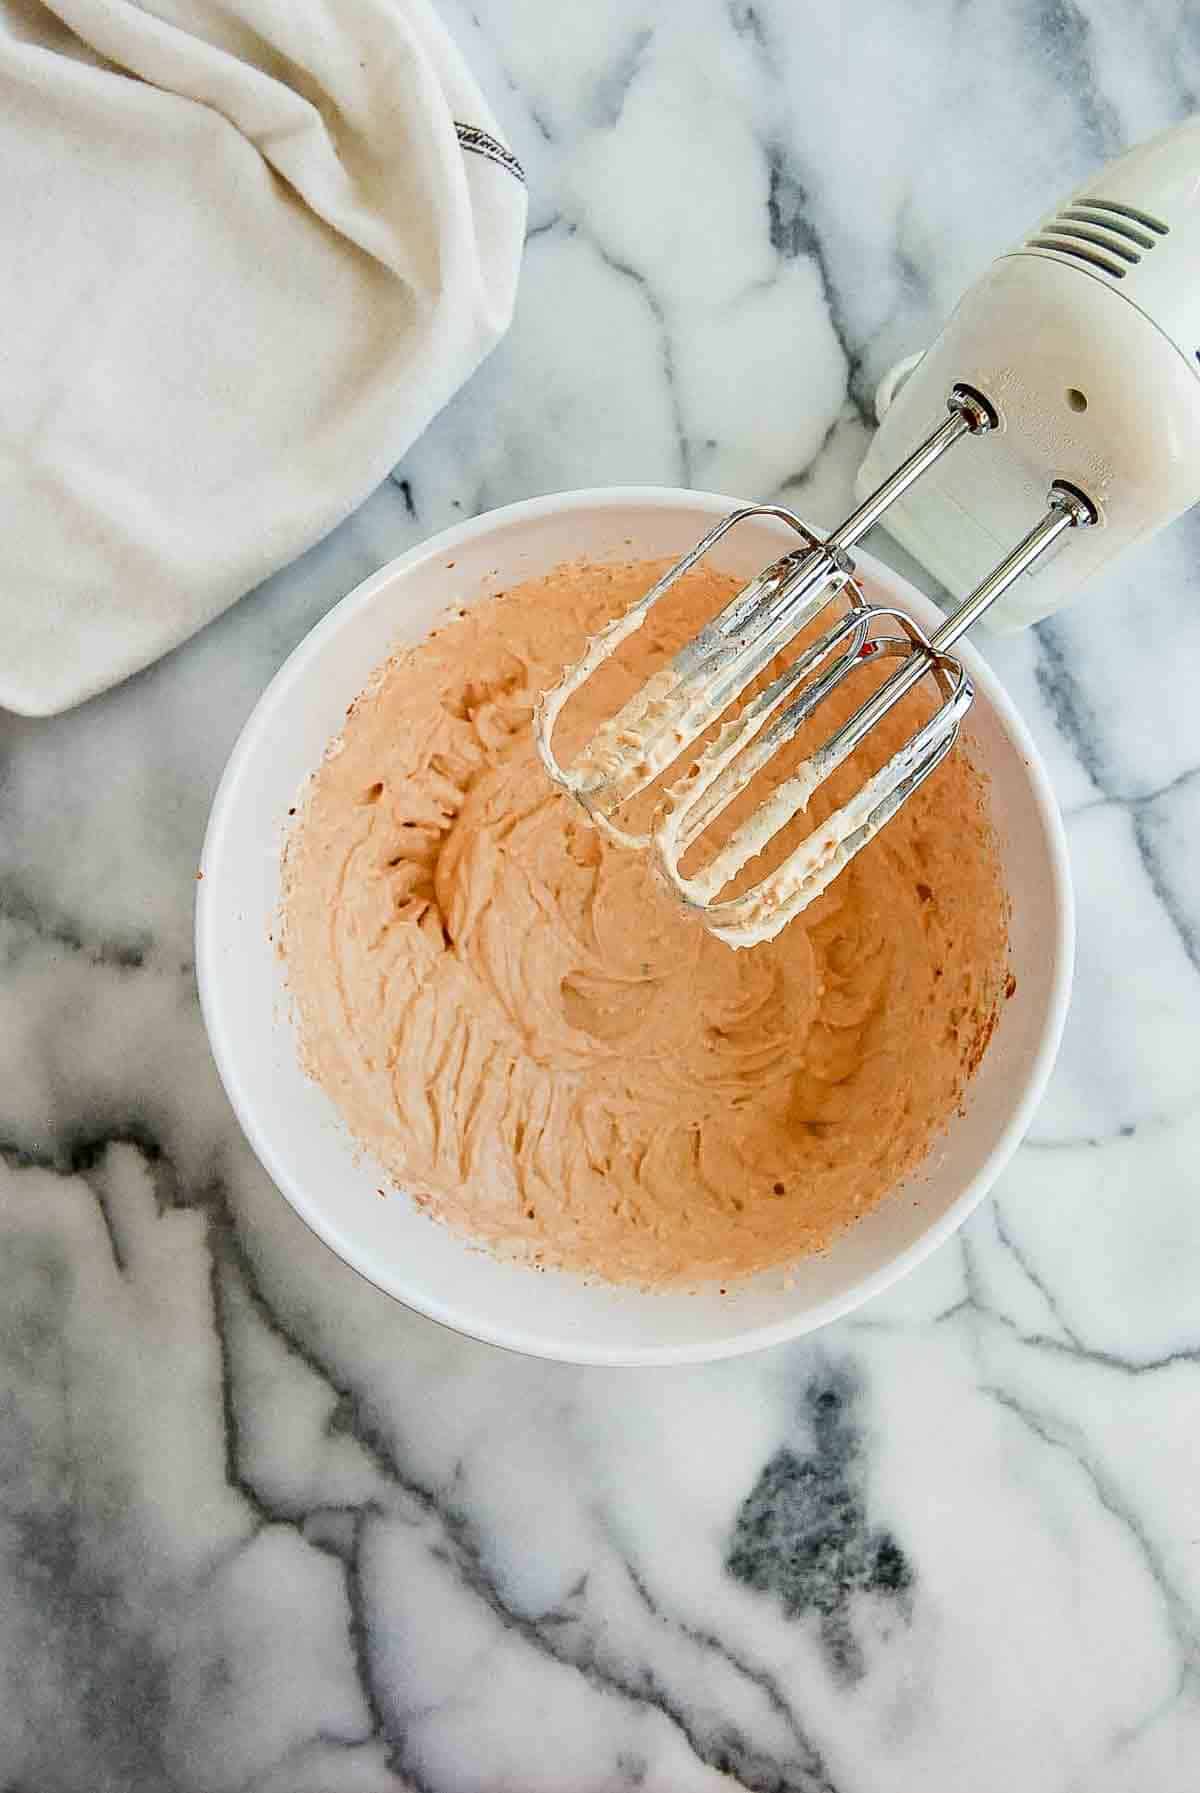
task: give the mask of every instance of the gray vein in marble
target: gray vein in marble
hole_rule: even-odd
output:
[[[650,1589],[641,1573],[628,1561],[626,1567],[633,1588],[651,1616],[674,1627],[702,1651],[717,1655],[738,1675],[751,1683],[762,1692],[771,1710],[782,1720],[792,1737],[799,1753],[798,1771],[809,1778],[801,1784],[815,1793],[836,1793],[821,1755],[801,1724],[776,1677],[732,1648],[714,1633],[667,1614]]]
[[[484,24],[479,12],[472,8],[467,10],[466,17],[472,27],[488,44],[490,58],[505,84],[507,97],[521,107],[524,116],[529,119],[543,144],[551,144],[554,140],[554,134],[540,110],[531,103],[498,50],[493,40],[487,37]]]
[[[1083,10],[1072,0],[1037,0],[1028,9],[1033,34],[1043,42],[1062,88],[1070,92],[1076,112],[1088,140],[1089,155],[1097,164],[1114,157],[1124,145],[1124,133],[1116,108],[1099,89],[1096,79],[1093,25]]]
[[[1045,1282],[1034,1274],[1024,1257],[1012,1252],[1024,1275],[1041,1294],[1065,1336],[1058,1339],[1049,1334],[1025,1330],[983,1295],[969,1237],[964,1234],[957,1243],[964,1269],[965,1295],[933,1317],[933,1326],[967,1320],[996,1326],[1009,1334],[1023,1347],[1073,1363],[1098,1368],[1131,1378],[1149,1377],[1168,1371],[1200,1365],[1200,1346],[1186,1347],[1151,1358],[1138,1358],[1087,1345],[1063,1318],[1059,1303],[1051,1298]],[[1013,1252],[1011,1244],[1004,1239],[1005,1248]]]
[[[1146,1123],[1124,1123],[1115,1132],[1106,1136],[1092,1135],[1047,1139],[1026,1138],[1022,1143],[1022,1150],[1038,1152],[1094,1151],[1126,1140],[1146,1131]],[[1170,1125],[1172,1117],[1161,1117],[1160,1126]]]
[[[628,91],[637,75],[654,36],[654,27],[647,27],[634,32],[622,54],[600,76],[593,87],[587,121],[596,129],[610,128],[616,124],[621,114]]]
[[[845,416],[839,415],[830,423],[815,453],[808,464],[790,473],[780,487],[775,497],[776,502],[781,501],[784,493],[790,492],[794,496],[804,491],[812,476],[814,470],[824,458],[845,423]]]
[[[1195,112],[1200,106],[1200,85],[1186,77],[1182,52],[1185,46],[1195,57],[1200,55],[1200,15],[1185,6],[1170,27],[1162,21],[1154,21],[1151,26],[1157,76],[1173,90],[1173,119],[1181,120]]]
[[[43,1169],[63,1177],[88,1176],[96,1170],[112,1146],[128,1145],[133,1147],[152,1171],[156,1171],[163,1159],[162,1147],[149,1129],[135,1123],[124,1124],[115,1121],[111,1124],[89,1129],[80,1128],[70,1133],[61,1131],[52,1145],[0,1138],[0,1161],[13,1170]]]
[[[1038,625],[1035,631],[1039,653],[1036,675],[1038,687],[1051,712],[1055,725],[1071,746],[1093,785],[1111,801],[1121,801],[1120,795],[1109,787],[1104,763],[1098,743],[1096,719],[1089,706],[1087,695],[1074,677],[1064,622],[1052,619]]]
[[[152,944],[149,933],[132,933],[128,939],[104,938],[68,916],[51,914],[46,904],[35,900],[14,876],[0,876],[0,922],[7,922],[25,939],[35,939],[82,956],[95,965],[127,970],[142,968]],[[19,940],[11,938],[4,945],[4,956],[9,959],[20,950]]]
[[[1083,611],[992,652],[1068,795],[1082,910],[1076,1023],[1038,1124],[987,1214],[897,1289],[822,1340],[740,1365],[623,1382],[499,1359],[390,1308],[314,1245],[251,1166],[207,1060],[192,982],[188,904],[208,793],[254,697],[291,645],[359,578],[464,512],[560,486],[706,476],[750,497],[797,491],[818,524],[838,520],[865,438],[870,384],[892,358],[922,345],[971,276],[1105,152],[1187,111],[1200,91],[1200,18],[1177,6],[1127,16],[1110,0],[1030,0],[1014,11],[951,0],[901,18],[761,0],[563,10],[443,3],[531,179],[530,250],[513,334],[359,514],[181,653],[78,715],[44,726],[0,718],[0,1159],[22,1176],[4,1182],[5,1377],[0,1630],[22,1694],[0,1678],[0,1786],[8,1793],[486,1793],[762,1787],[1022,1787],[1032,1793],[1184,1793],[1198,1741],[1194,1472],[1200,1316],[1187,1276],[1195,1241],[1195,1086],[1187,1062],[1200,930],[1194,866],[1200,758],[1185,671],[1196,651],[1196,520],[1183,523]],[[848,1352],[861,1388],[820,1427],[809,1405]],[[745,369],[779,368],[780,388],[733,390],[723,361],[762,321]],[[739,164],[727,186],[697,136],[710,105]],[[724,1562],[759,1516],[767,1529],[747,1586]],[[899,1591],[870,1591],[888,1536],[900,1554]],[[1109,977],[1109,899],[1127,957]],[[662,227],[679,223],[682,265],[661,256]],[[931,1522],[930,1475],[958,1491]],[[558,1758],[582,1738],[589,1754],[574,1774]],[[547,1743],[541,1729],[565,1705],[574,1714]],[[167,1691],[172,1663],[198,1683]],[[121,1184],[133,1163],[143,1208]]]
[[[406,514],[416,522],[418,515],[413,493],[412,479],[401,474],[395,469],[389,477],[403,499]]]
[[[800,1760],[781,1760],[758,1749],[740,1727],[695,1709],[671,1690],[648,1661],[626,1666],[605,1653],[599,1635],[585,1632],[574,1649],[564,1635],[569,1617],[558,1610],[531,1616],[512,1607],[485,1566],[481,1546],[467,1516],[429,1491],[405,1483],[406,1489],[440,1526],[445,1559],[459,1583],[475,1595],[503,1627],[558,1664],[572,1669],[599,1691],[657,1712],[675,1728],[697,1761],[733,1778],[752,1793],[836,1793],[809,1745]],[[411,1772],[411,1764],[404,1758],[405,1772]]]
[[[856,344],[844,312],[828,254],[812,219],[808,191],[787,144],[774,136],[763,144],[768,174],[768,231],[770,244],[783,261],[809,259],[815,267],[831,326],[844,360],[847,397],[861,421],[874,427],[873,394],[860,381],[863,359],[861,346]],[[755,7],[731,0],[728,10],[732,30],[753,45],[763,81],[775,85],[778,79],[764,22]]]
[[[873,392],[861,385],[862,353],[852,340],[850,330],[841,305],[826,251],[811,219],[807,189],[791,165],[787,150],[777,142],[767,147],[769,241],[783,260],[810,259],[817,270],[822,294],[834,335],[845,361],[847,397],[861,421],[874,427]]]
[[[1175,1351],[1154,1359],[1142,1360],[1124,1357],[1113,1352],[1059,1339],[1047,1334],[1023,1331],[1010,1318],[976,1296],[969,1296],[937,1316],[936,1324],[958,1319],[968,1314],[1008,1331],[1021,1345],[1034,1351],[1062,1358],[1074,1363],[1112,1371],[1122,1376],[1135,1378],[1148,1377],[1179,1368],[1200,1366],[1200,1347]]]
[[[735,35],[744,36],[751,40],[760,53],[765,52],[769,46],[762,16],[752,0],[729,0],[727,10],[730,23]]]
[[[1053,1291],[1037,1270],[1027,1253],[1022,1250],[1007,1228],[1001,1203],[993,1200],[992,1215],[997,1238],[1016,1263],[1024,1276],[1039,1293],[1056,1323],[1074,1348],[1081,1349],[1081,1340],[1067,1320]]]
[[[1097,727],[1086,697],[1074,674],[1062,631],[1065,625],[1049,620],[1036,628],[1040,657],[1037,673],[1038,684],[1053,712],[1058,729],[1070,743],[1089,778],[1100,793],[1099,801],[1115,805],[1129,812],[1134,843],[1151,891],[1163,908],[1194,970],[1200,971],[1200,930],[1169,878],[1162,861],[1157,833],[1150,815],[1151,806],[1168,795],[1189,785],[1200,773],[1200,768],[1190,768],[1157,790],[1145,795],[1130,795],[1118,789],[1100,747]],[[1073,813],[1082,813],[1095,805],[1084,805]]]
[[[540,238],[565,227],[565,222],[561,213],[556,211],[526,231],[526,245]]]
[[[213,1323],[220,1359],[221,1428],[224,1441],[224,1479],[248,1509],[249,1526],[236,1547],[239,1553],[253,1543],[265,1527],[283,1525],[301,1534],[296,1515],[272,1507],[241,1469],[231,1362],[225,1326],[223,1276],[231,1268],[241,1275],[267,1324],[288,1341],[289,1349],[303,1356],[302,1348],[282,1330],[250,1280],[252,1273],[238,1241],[218,1183],[196,1192],[192,1200],[180,1189],[173,1165],[157,1141],[138,1129],[127,1129],[44,1152],[12,1152],[0,1147],[0,1156],[24,1169],[39,1165],[63,1176],[80,1176],[92,1195],[107,1233],[115,1267],[123,1278],[132,1269],[129,1250],[106,1193],[103,1171],[112,1147],[132,1144],[151,1179],[158,1208],[197,1207],[207,1214],[206,1244]],[[350,1638],[360,1671],[365,1661],[356,1569],[352,1561],[345,1569]],[[161,1777],[131,1768],[126,1786],[149,1789],[172,1784],[164,1769]],[[129,1682],[127,1716],[134,1731],[144,1721],[146,1693],[135,1699],[130,1690],[138,1678],[134,1673]],[[45,1565],[53,1585],[75,1572],[56,1558]],[[324,1735],[322,1741],[355,1747],[366,1738]],[[359,1673],[368,1712],[375,1713],[370,1681]],[[316,1367],[313,1358],[303,1357],[309,1367]],[[119,1707],[105,1703],[110,1715]],[[129,1666],[122,1665],[122,1684]]]
[[[1066,806],[1061,810],[1065,821],[1070,821],[1095,810],[1111,807],[1135,811],[1150,807],[1178,792],[1188,790],[1200,777],[1200,767],[1189,767],[1165,783],[1145,792],[1135,794],[1105,793],[1078,804]]]
[[[371,1655],[371,1630],[362,1568],[365,1536],[368,1525],[382,1512],[377,1502],[367,1502],[348,1515],[352,1528],[349,1548],[342,1555],[349,1623],[348,1630],[357,1681],[363,1693],[369,1719],[368,1738],[386,1738],[388,1730],[386,1701],[378,1686]]]
[[[337,1398],[336,1416],[393,1486],[439,1529],[435,1554],[442,1553],[460,1585],[469,1589],[502,1625],[549,1658],[576,1671],[600,1690],[654,1709],[675,1726],[698,1760],[734,1777],[752,1793],[835,1793],[825,1768],[770,1678],[749,1669],[728,1652],[720,1652],[731,1666],[756,1684],[792,1729],[800,1755],[794,1762],[775,1760],[756,1749],[736,1725],[708,1726],[661,1683],[648,1663],[635,1670],[605,1659],[585,1638],[574,1651],[558,1634],[558,1613],[528,1615],[512,1605],[486,1566],[482,1548],[468,1516],[443,1492],[402,1471],[393,1447],[323,1358],[301,1343],[266,1301],[217,1187],[202,1196],[214,1215],[209,1236],[213,1259],[214,1318],[222,1347],[227,1479],[264,1522],[296,1524],[297,1515],[268,1508],[241,1470],[217,1269],[222,1262],[234,1270],[261,1320],[305,1366],[320,1376]],[[392,1750],[394,1763],[414,1787],[426,1786],[406,1751],[402,1728],[398,1734],[385,1714],[386,1701],[373,1684],[370,1663],[370,1631],[357,1579],[365,1515],[360,1515],[355,1531],[355,1554],[346,1571],[351,1639],[364,1696]],[[703,1634],[687,1633],[700,1645]],[[643,1583],[638,1595],[648,1598]]]
[[[169,1664],[144,1631],[133,1626],[113,1627],[110,1603],[120,1593],[119,1577],[89,1559],[83,1546],[78,1463],[74,1458],[67,1364],[61,1346],[62,1321],[70,1298],[70,1272],[60,1249],[19,1239],[6,1257],[5,1269],[27,1299],[8,1312],[4,1384],[18,1396],[24,1379],[53,1400],[53,1417],[42,1414],[44,1436],[30,1438],[28,1451],[16,1450],[6,1464],[4,1518],[19,1541],[11,1559],[17,1571],[17,1588],[34,1607],[39,1637],[51,1632],[60,1640],[65,1674],[78,1704],[63,1722],[86,1737],[121,1786],[142,1790],[172,1785],[161,1743]],[[44,1498],[33,1508],[20,1502],[21,1478],[41,1457]],[[19,1422],[21,1409],[14,1397],[0,1407]],[[120,1508],[121,1489],[104,1489],[114,1509]],[[12,1685],[12,1697],[20,1698],[20,1682]]]
[[[636,268],[611,254],[598,239],[576,222],[566,227],[566,234],[580,237],[588,242],[604,265],[613,272],[632,283],[653,319],[658,334],[662,366],[670,403],[679,460],[678,483],[686,488],[692,484],[692,451],[682,411],[670,326],[664,306],[646,277]]]
[[[1194,1617],[1174,1587],[1169,1570],[1137,1514],[1087,1450],[1084,1439],[1048,1412],[1040,1411],[1005,1387],[983,1382],[979,1391],[1010,1413],[1043,1444],[1068,1456],[1087,1480],[1100,1504],[1127,1533],[1160,1597],[1180,1659],[1178,1692],[1195,1679],[1200,1663],[1200,1642]]]
[[[402,1470],[394,1447],[324,1357],[306,1346],[266,1300],[233,1222],[218,1180],[186,1197],[158,1144],[142,1134],[135,1143],[154,1181],[159,1207],[198,1206],[206,1215],[213,1323],[219,1346],[225,1481],[246,1505],[250,1524],[238,1549],[247,1548],[265,1527],[286,1526],[307,1537],[306,1522],[313,1515],[267,1500],[242,1465],[226,1315],[226,1277],[233,1276],[259,1319],[302,1364],[326,1383],[336,1404],[331,1421],[350,1433],[396,1492],[436,1528],[430,1548],[501,1624],[551,1660],[574,1670],[599,1691],[657,1711],[675,1727],[697,1759],[758,1793],[833,1793],[834,1783],[774,1678],[705,1630],[669,1617],[632,1565],[625,1565],[638,1599],[652,1616],[676,1630],[701,1652],[710,1652],[759,1691],[793,1738],[794,1755],[780,1758],[754,1745],[739,1725],[690,1708],[647,1662],[627,1665],[607,1653],[594,1632],[571,1637],[563,1633],[573,1615],[523,1612],[508,1599],[488,1567],[472,1522],[452,1496]],[[349,1540],[333,1535],[344,1564],[349,1632],[360,1687],[372,1722],[368,1736],[328,1737],[322,1740],[355,1748],[379,1735],[387,1741],[393,1766],[412,1786],[433,1788],[406,1751],[405,1724],[389,1712],[389,1700],[373,1683],[369,1618],[359,1582],[365,1528],[383,1512],[375,1502],[344,1515],[352,1528]],[[858,1522],[859,1508],[841,1481],[859,1448],[841,1410],[852,1389],[841,1371],[811,1391],[810,1407],[825,1459],[821,1550],[838,1552],[838,1525]],[[833,1597],[832,1579],[819,1601],[830,1655],[851,1674],[862,1673],[844,1616],[856,1589],[881,1585],[873,1571]],[[103,1211],[99,1170],[112,1142],[97,1136],[40,1156],[60,1173],[82,1175]],[[773,1576],[739,1565],[747,1547],[735,1537],[730,1560],[734,1575],[770,1588]],[[319,1507],[314,1548],[329,1548],[329,1510]],[[111,1218],[105,1213],[116,1265],[124,1272],[127,1260]],[[793,1574],[788,1610],[799,1614]],[[761,1483],[746,1505],[763,1499]]]
[[[1186,906],[1186,894],[1178,892],[1167,872],[1161,853],[1162,831],[1150,804],[1137,803],[1130,806],[1132,814],[1133,837],[1152,891],[1168,917],[1194,970],[1200,973],[1200,926]],[[1194,772],[1187,775],[1187,783],[1198,775]],[[1185,780],[1178,780],[1176,786],[1181,786]]]

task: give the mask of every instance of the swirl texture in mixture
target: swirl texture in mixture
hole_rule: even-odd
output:
[[[305,1064],[399,1186],[439,1218],[503,1253],[649,1286],[747,1274],[823,1246],[918,1164],[957,1106],[993,1024],[1006,972],[1006,909],[981,781],[961,747],[814,905],[771,943],[734,952],[677,909],[643,856],[610,846],[547,781],[531,739],[531,705],[598,626],[653,582],[657,565],[572,566],[479,605],[382,669],[351,710],[343,734],[314,776],[287,849],[282,939]],[[669,622],[635,639],[641,662],[615,677],[644,678],[721,606],[737,582],[709,570],[691,575]],[[863,764],[848,763],[810,806],[817,821],[863,779]],[[888,720],[883,746],[896,747],[913,726],[922,700],[912,699]],[[594,714],[583,698],[573,725],[584,731],[613,705],[611,684]]]

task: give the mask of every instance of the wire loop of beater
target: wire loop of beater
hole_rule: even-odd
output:
[[[1044,516],[931,636],[898,608],[869,605],[857,584],[850,550],[907,490],[961,440],[985,436],[1001,422],[993,403],[973,388],[959,383],[947,398],[947,416],[886,481],[829,535],[822,536],[781,505],[749,505],[730,512],[621,616],[606,626],[536,708],[534,734],[549,776],[581,804],[593,822],[622,847],[651,848],[666,883],[715,935],[735,946],[769,939],[812,901],[934,771],[953,747],[974,694],[970,677],[948,650],[1000,596],[1070,530],[1099,523],[1099,509],[1081,489],[1062,479],[1052,483]],[[554,732],[566,702],[644,621],[661,598],[739,523],[763,515],[785,521],[803,540],[739,590],[720,612],[600,728],[569,768],[553,752]],[[928,676],[939,686],[941,703],[882,768],[757,884],[731,898],[721,893],[807,805],[815,792],[902,699]],[[698,871],[683,874],[684,856],[844,681],[878,656],[901,663],[820,746],[806,756]],[[694,745],[840,593],[849,607],[703,745],[684,778],[668,788],[647,830],[633,833],[616,820],[622,809]]]

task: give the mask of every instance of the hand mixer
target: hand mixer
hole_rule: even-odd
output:
[[[726,515],[643,596],[604,629],[538,706],[534,731],[549,774],[614,842],[652,850],[669,885],[716,936],[737,947],[773,937],[828,885],[950,752],[974,695],[971,679],[948,650],[985,612],[1010,629],[1047,615],[1125,546],[1162,528],[1200,495],[1200,122],[1195,119],[1134,150],[1075,192],[967,293],[934,345],[880,388],[881,423],[858,477],[859,508],[825,537],[781,506],[749,505]],[[794,529],[800,543],[762,572],[602,726],[568,767],[554,755],[553,736],[566,702],[647,618],[671,587],[741,522],[766,515]],[[931,715],[877,773],[756,884],[732,896],[723,893],[903,697],[928,678],[940,698]],[[900,662],[839,728],[795,767],[693,874],[681,870],[686,854],[843,682],[880,657]],[[898,609],[866,603],[849,550],[885,516],[890,531],[961,600],[940,629],[928,635]],[[621,812],[702,737],[840,593],[846,609],[710,738],[640,832],[620,826]]]

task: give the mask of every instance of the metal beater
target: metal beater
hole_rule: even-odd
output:
[[[611,839],[628,848],[651,848],[668,883],[716,936],[736,947],[770,939],[821,892],[932,772],[953,746],[975,690],[964,668],[947,650],[1066,531],[1096,523],[1098,508],[1081,490],[1063,480],[1052,483],[1044,516],[931,637],[897,608],[869,605],[856,584],[850,550],[899,498],[956,443],[994,430],[999,420],[989,401],[965,385],[954,385],[944,422],[830,535],[822,538],[782,506],[747,506],[728,515],[620,617],[607,626],[538,706],[534,731],[546,769]],[[564,705],[623,641],[642,627],[655,605],[741,521],[763,515],[781,518],[797,531],[805,545],[780,558],[737,593],[720,613],[601,728],[569,768],[559,764],[552,739]],[[942,700],[928,720],[861,789],[750,890],[722,901],[719,894],[807,804],[816,790],[902,698],[927,676],[938,684]],[[685,854],[844,680],[881,655],[903,662],[730,836],[702,869],[686,877],[680,867]],[[701,750],[684,779],[668,789],[648,831],[631,834],[614,819],[715,722],[787,645],[843,591],[850,606]]]
[[[537,708],[534,731],[546,770],[621,845],[652,850],[669,885],[717,936],[737,947],[772,938],[828,885],[951,751],[974,694],[968,674],[948,650],[994,604],[1001,627],[1022,627],[1059,607],[1098,568],[1200,499],[1200,120],[1192,120],[1127,154],[1069,196],[969,290],[935,343],[882,384],[880,426],[858,477],[863,503],[825,538],[781,506],[755,505],[728,514],[621,617],[607,626]],[[663,596],[740,522],[759,515],[779,518],[797,532],[801,543],[752,580],[564,766],[553,749],[556,727],[566,702],[644,621]],[[927,678],[940,694],[936,709],[886,765],[749,890],[722,894],[902,698]],[[879,657],[899,660],[898,667],[721,842],[701,869],[684,875],[684,856],[842,684]],[[884,517],[888,527],[962,602],[931,636],[898,609],[868,605],[856,583],[850,549]],[[621,812],[705,734],[840,593],[845,607],[797,657],[715,732],[639,833],[620,823]],[[995,543],[1012,539],[1044,502],[1044,514],[997,565]],[[1078,545],[1058,556],[1047,552],[1071,531]],[[990,445],[950,455],[958,443],[984,438]],[[944,402],[949,412],[930,434],[930,420]]]

